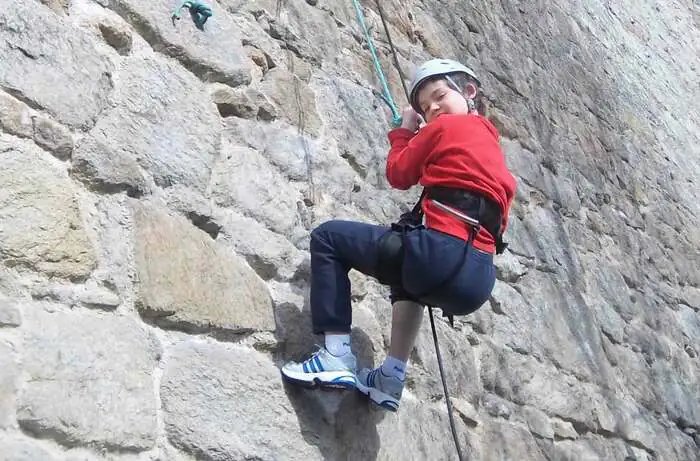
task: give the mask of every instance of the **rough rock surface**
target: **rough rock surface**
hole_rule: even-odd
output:
[[[94,249],[85,229],[77,201],[78,188],[69,178],[64,167],[31,142],[0,133],[0,258],[5,265],[29,267],[48,274],[73,279],[83,279],[89,274],[95,263]]]
[[[198,30],[186,9],[178,22],[170,18],[177,2],[128,0],[0,0],[0,460],[99,461],[286,459],[364,460],[455,459],[429,324],[424,321],[410,363],[406,389],[397,415],[376,411],[354,393],[314,392],[283,385],[277,367],[313,349],[308,306],[310,229],[335,217],[387,224],[415,201],[419,191],[392,191],[384,178],[388,122],[384,104],[372,91],[381,89],[351,2],[304,0],[210,1],[214,15]],[[506,238],[510,250],[496,259],[499,280],[489,301],[472,316],[457,319],[454,329],[438,317],[437,324],[461,441],[473,460],[700,461],[700,99],[700,19],[697,2],[555,1],[545,2],[382,1],[402,69],[409,75],[416,63],[435,55],[465,60],[482,78],[490,118],[500,130],[502,147],[519,185]],[[353,345],[362,366],[383,360],[389,340],[390,309],[385,288],[353,271]],[[361,1],[393,96],[404,105],[403,90],[374,1]]]
[[[139,282],[137,287],[138,297],[136,303],[143,315],[154,319],[156,323],[196,331],[213,328],[239,333],[255,330],[274,330],[274,324],[271,300],[268,290],[261,279],[245,264],[243,259],[230,254],[211,240],[208,235],[192,226],[182,217],[171,217],[164,211],[152,206],[134,203],[134,211],[136,267]]]
[[[22,393],[18,404],[17,417],[20,426],[27,432],[37,435],[48,434],[65,446],[86,445],[102,446],[109,449],[144,450],[154,445],[157,425],[155,399],[152,376],[161,352],[155,336],[132,319],[107,315],[64,313],[54,306],[32,305],[25,306],[26,320],[24,326],[27,332],[24,339]]]
[[[169,440],[177,447],[196,454],[203,459],[212,460],[244,459],[253,458],[264,460],[281,459],[323,459],[315,447],[298,443],[302,429],[296,415],[288,407],[289,401],[279,377],[279,371],[269,357],[256,351],[241,347],[229,347],[222,345],[184,342],[171,351],[161,385],[161,392],[166,430]]]
[[[0,61],[13,64],[0,66],[0,88],[25,101],[33,107],[44,109],[62,122],[72,126],[86,127],[92,124],[97,116],[106,106],[112,86],[113,66],[106,57],[95,52],[95,46],[86,32],[71,24],[69,20],[32,1],[18,2],[3,0],[0,4]]]

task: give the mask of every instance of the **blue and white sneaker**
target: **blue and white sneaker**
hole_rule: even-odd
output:
[[[358,373],[356,386],[358,390],[369,397],[371,401],[384,409],[394,412],[398,411],[399,403],[405,383],[395,376],[388,376],[381,372],[381,366],[374,369],[363,369]]]
[[[356,368],[356,358],[352,353],[348,353],[341,357],[337,357],[328,352],[324,347],[315,352],[310,358],[300,363],[294,362],[288,362],[283,366],[281,371],[284,378],[289,382],[310,388],[314,388],[318,386],[325,388],[350,389],[355,388],[356,384],[355,370]]]

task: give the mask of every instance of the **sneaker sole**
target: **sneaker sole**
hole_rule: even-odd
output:
[[[374,387],[366,387],[358,380],[356,384],[356,389],[363,394],[369,397],[371,402],[385,410],[397,413],[400,401]]]
[[[311,389],[319,387],[325,389],[337,389],[346,390],[356,388],[356,377],[350,372],[330,372],[308,373],[297,373],[290,371],[282,371],[282,375],[285,380],[294,384]]]

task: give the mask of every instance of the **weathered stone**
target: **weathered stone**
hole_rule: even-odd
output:
[[[0,66],[0,86],[34,107],[46,108],[57,121],[73,126],[84,128],[90,126],[96,117],[105,107],[112,87],[111,76],[113,69],[108,60],[96,52],[86,32],[69,24],[67,20],[42,7],[37,7],[35,2],[16,2],[4,0],[0,3],[0,62],[13,64]]]
[[[520,263],[517,257],[510,252],[506,252],[494,261],[497,269],[497,278],[502,281],[507,282],[512,284],[517,282],[522,276],[526,274],[528,270],[527,267]]]
[[[198,30],[189,16],[187,9],[183,9],[182,19],[175,24],[168,13],[173,11],[174,5],[168,0],[157,0],[145,3],[137,0],[113,0],[107,5],[134,26],[153,48],[179,60],[184,66],[204,80],[224,83],[233,86],[250,83],[250,72],[241,43],[238,30],[226,12],[214,3],[207,4],[213,9],[213,17],[204,26],[204,31]]]
[[[59,443],[68,446],[89,444],[110,449],[139,451],[150,449],[155,444],[157,425],[156,413],[157,403],[153,388],[152,376],[161,352],[155,337],[132,319],[108,314],[49,312],[36,303],[26,308],[22,391],[17,416],[20,426],[27,432],[37,435],[49,436]]]
[[[72,136],[69,130],[63,126],[47,118],[38,116],[34,118],[34,134],[33,138],[36,143],[42,147],[54,153],[57,158],[64,160],[70,158],[74,147]]]
[[[254,81],[260,80],[269,69],[271,64],[270,60],[265,52],[256,47],[248,45],[245,45],[244,48],[248,56],[252,62],[256,67],[253,68],[251,73],[253,78],[251,79]]]
[[[303,81],[296,75],[288,72],[278,67],[268,71],[258,88],[279,107],[282,115],[289,123],[298,127],[302,132],[312,136],[320,135],[321,120],[316,108],[315,95],[308,83]]]
[[[27,138],[32,137],[33,131],[33,127],[30,109],[23,103],[4,92],[0,91],[0,130],[4,131],[10,134]]]
[[[287,179],[294,181],[304,181],[308,179],[309,169],[307,165],[308,157],[317,158],[322,154],[317,144],[309,138],[300,136],[297,129],[279,121],[268,124],[264,124],[254,121],[237,118],[228,118],[225,122],[226,127],[225,137],[240,145],[245,146],[264,154],[271,164],[280,169]]]
[[[91,188],[103,192],[112,193],[124,190],[131,196],[140,196],[149,190],[149,184],[144,173],[140,168],[136,159],[129,154],[119,149],[112,149],[104,142],[88,136],[80,142],[76,151],[72,158],[71,176],[81,181]]]
[[[262,16],[257,18],[258,22],[262,24],[266,34],[278,41],[285,48],[304,60],[319,64],[336,55],[342,48],[344,38],[346,43],[350,43],[349,37],[343,37],[334,21],[333,17],[320,9],[311,7],[303,1],[295,0],[285,4],[285,15],[276,14],[275,5],[273,1],[269,7],[262,11]],[[239,0],[225,0],[231,10],[236,11],[232,9]],[[260,11],[260,6],[251,4],[246,6],[251,9]],[[322,42],[324,46],[317,46]]]
[[[0,434],[0,461],[58,461],[59,459],[42,447],[35,441],[28,438],[6,434]]]
[[[77,298],[79,302],[88,307],[104,309],[114,309],[120,305],[121,301],[118,295],[108,289],[94,286],[96,287],[83,287],[78,293]]]
[[[531,432],[536,435],[548,439],[553,439],[555,434],[553,426],[548,416],[535,408],[529,407],[523,407],[523,413],[528,426]]]
[[[430,402],[419,400],[404,391],[399,412],[393,417],[386,417],[385,413],[379,413],[375,410],[368,411],[363,408],[355,418],[345,418],[341,428],[345,431],[341,434],[342,440],[341,449],[352,453],[360,459],[375,459],[385,461],[407,458],[420,459],[457,459],[454,441],[450,431],[449,421],[444,401]],[[458,415],[454,416],[458,435],[464,453],[476,454],[476,439],[473,435],[475,430],[467,426]],[[392,437],[391,433],[398,434],[424,434],[419,437]],[[354,404],[365,406],[364,399]],[[341,459],[344,453],[340,452],[337,457]]]
[[[84,279],[95,265],[94,249],[84,229],[76,201],[76,189],[61,166],[55,163],[31,142],[0,134],[0,224],[0,258],[8,265],[29,267],[48,274],[73,279]]]
[[[103,37],[108,44],[116,50],[119,54],[124,56],[130,54],[133,43],[132,33],[121,25],[110,22],[101,22],[99,25],[99,29]]]
[[[202,191],[206,189],[217,152],[221,125],[218,116],[205,91],[194,77],[172,62],[154,56],[146,58],[129,57],[120,74],[119,84],[115,90],[116,107],[105,114],[91,131],[89,137],[79,145],[73,160],[73,172],[82,179],[123,189],[142,189],[144,180],[138,166],[149,172],[156,184],[164,188],[176,184]]]
[[[370,215],[374,220],[388,222],[387,216],[398,216],[400,208],[387,197],[379,195],[376,189],[368,187],[362,191],[362,197],[352,196],[352,191],[355,173],[346,162],[339,163],[333,149],[327,146],[323,140],[316,140],[300,134],[298,130],[280,121],[264,124],[238,118],[227,118],[225,136],[233,142],[258,151],[275,167],[280,170],[285,179],[293,181],[303,195],[303,204],[298,202],[295,207],[305,228],[295,228],[303,232],[292,236],[285,235],[296,244],[300,241],[308,242],[308,230],[313,223],[342,216],[348,219],[360,219]],[[275,188],[285,197],[285,206],[291,205],[290,184],[275,184]],[[331,200],[336,199],[341,203],[351,197],[357,198],[361,211],[349,204],[341,205]],[[273,170],[266,173],[278,181],[279,175]],[[292,216],[289,211],[283,215],[285,220],[291,220]],[[224,201],[218,197],[219,205],[226,206]],[[274,227],[277,232],[284,232],[278,227]],[[260,211],[253,210],[257,217]],[[231,164],[231,160],[227,160],[224,164]],[[322,189],[317,184],[325,184]],[[242,191],[240,183],[237,188]],[[267,194],[271,194],[275,191],[271,190]]]
[[[159,447],[144,454],[128,452],[112,452],[105,450],[97,450],[86,448],[74,448],[66,451],[61,461],[140,461],[144,460],[161,461],[192,461],[192,458],[179,452],[165,443],[163,447]]]
[[[8,300],[0,300],[0,327],[15,327],[20,326],[22,322],[21,313],[16,303]]]
[[[210,199],[199,193],[189,188],[181,186],[173,186],[163,191],[162,197],[166,202],[168,208],[186,217],[194,225],[208,234],[212,239],[217,240],[218,236],[221,231],[221,226],[220,222],[223,218]]]
[[[70,0],[39,0],[46,5],[54,11],[61,14],[67,14]]]
[[[498,418],[497,420],[485,421],[481,426],[481,433],[479,439],[479,448],[476,459],[487,461],[523,459],[538,461],[544,461],[549,459],[541,450],[532,434],[526,428],[521,425],[513,424]]]
[[[155,206],[134,202],[133,206],[138,284],[137,306],[142,315],[163,326],[179,328],[191,331],[221,330],[236,333],[258,330],[274,330],[275,326],[270,295],[264,283],[243,261],[212,241],[208,235],[191,225],[185,218],[172,216]]]
[[[275,170],[261,154],[249,148],[234,146],[225,139],[222,149],[223,158],[212,178],[212,193],[215,203],[220,206],[242,209],[246,214],[267,225],[270,229],[283,235],[289,235],[295,227],[299,225],[299,204],[303,199],[302,194],[279,172]]]
[[[618,459],[622,461],[651,461],[652,458],[639,458],[626,456],[633,450],[625,446],[624,441],[612,439],[606,439],[601,436],[591,434],[575,441],[571,440],[565,440],[555,443],[550,449],[550,459],[575,460]]]
[[[697,311],[700,310],[700,288],[695,287],[687,285],[683,287],[680,294],[680,298],[682,302],[688,305]]]
[[[31,295],[36,300],[49,300],[57,302],[61,304],[72,306],[76,305],[77,303],[74,286],[66,284],[61,284],[41,283],[32,287]]]
[[[20,373],[19,355],[16,346],[12,343],[4,340],[0,340],[0,429],[12,426],[16,422],[15,418],[17,395],[19,389],[18,384]],[[3,452],[5,450],[0,450],[0,460]],[[0,448],[2,444],[0,441]]]
[[[221,220],[222,228],[221,241],[226,244],[230,244],[234,250],[245,258],[248,263],[262,279],[267,280],[275,279],[290,280],[308,280],[310,276],[310,267],[304,265],[308,255],[298,249],[282,236],[271,231],[258,221],[232,212]]]
[[[482,386],[474,352],[461,332],[452,329],[446,321],[439,318],[440,314],[436,311],[435,320],[441,354],[444,363],[451,363],[445,377],[451,396],[474,402],[483,392]],[[438,399],[442,397],[442,385],[440,375],[430,323],[426,312],[424,317],[416,343],[410,358],[411,364],[407,377],[415,386],[415,393],[422,398]],[[388,329],[391,322],[391,314],[384,319],[379,320]],[[372,303],[377,303],[368,298],[368,303],[373,310]]]
[[[520,405],[529,405],[551,415],[575,422],[592,429],[603,425],[606,430],[614,431],[615,422],[596,387],[579,381],[572,376],[561,373],[551,364],[542,364],[530,356],[520,354],[488,344],[482,344],[484,349],[481,356],[481,376],[485,389],[497,391],[503,398]],[[503,374],[501,370],[508,370],[508,374]]]
[[[239,89],[234,89],[222,84],[214,84],[211,88],[212,99],[217,106],[219,112],[222,117],[234,116],[249,119],[258,119],[268,121],[278,118],[278,111],[265,95],[259,91],[251,88]]]
[[[475,407],[469,402],[463,399],[453,398],[452,403],[453,407],[457,413],[468,426],[474,427],[479,424],[479,416],[477,411]]]
[[[255,351],[238,346],[192,342],[179,343],[171,352],[161,385],[161,392],[166,430],[171,444],[206,460],[217,461],[254,457],[261,460],[286,459],[323,459],[318,449],[311,443],[305,442],[299,419],[291,410],[278,370],[267,356]]]
[[[544,328],[543,324],[547,318],[541,313],[532,311],[540,306],[534,307],[524,299],[522,295],[508,284],[497,281],[490,300],[492,312],[486,309],[488,305],[481,308],[474,316],[478,331],[485,333],[500,343],[505,345],[520,353],[540,355],[544,347],[545,339],[536,333],[540,327]]]
[[[578,438],[578,434],[575,429],[572,423],[567,421],[562,420],[557,418],[552,418],[551,422],[555,437],[561,439],[574,439]]]
[[[246,91],[238,89],[234,89],[222,84],[219,84],[211,89],[212,99],[217,106],[222,117],[235,116],[243,118],[252,119],[256,117],[258,112],[258,107],[248,95]]]
[[[121,301],[118,295],[111,290],[99,285],[94,280],[88,280],[85,285],[78,285],[55,283],[51,283],[39,284],[33,287],[31,293],[33,298],[39,300],[51,300],[65,305],[76,306],[81,304],[86,307],[110,310],[115,308],[120,305]]]
[[[386,189],[385,163],[379,159],[385,159],[389,148],[385,126],[376,122],[382,118],[380,104],[384,104],[380,99],[376,106],[367,102],[377,98],[368,89],[344,80],[337,81],[326,78],[318,77],[312,81],[311,87],[317,96],[318,109],[323,120],[330,126],[338,127],[353,126],[353,129],[339,129],[334,134],[334,138],[337,143],[339,153],[365,182],[371,185],[380,185]]]
[[[482,406],[488,414],[494,417],[498,417],[506,419],[509,419],[512,413],[511,404],[507,401],[493,394],[487,394],[483,396],[481,404]]]

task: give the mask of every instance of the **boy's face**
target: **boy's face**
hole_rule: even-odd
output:
[[[469,114],[469,108],[465,97],[455,90],[443,79],[428,81],[418,92],[418,103],[426,122],[429,123],[439,115],[444,113],[449,114]]]

